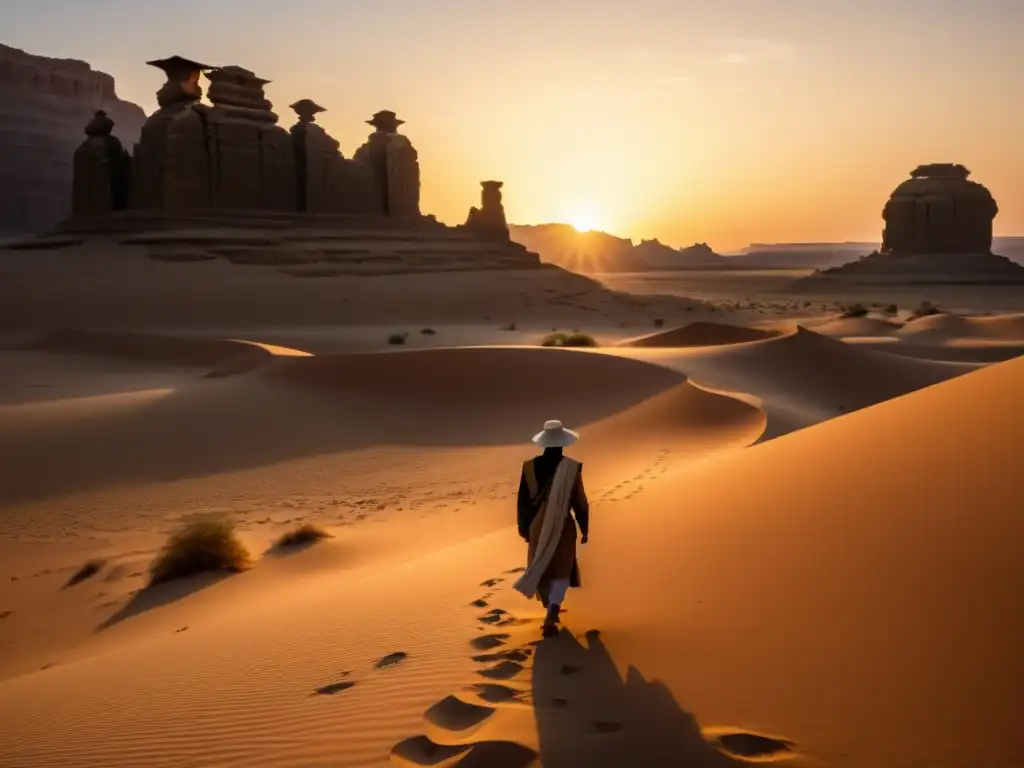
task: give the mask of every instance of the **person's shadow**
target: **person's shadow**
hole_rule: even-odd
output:
[[[703,735],[695,718],[680,707],[667,687],[655,681],[649,683],[636,668],[630,667],[624,680],[620,677],[612,658],[596,632],[588,632],[586,648],[564,629],[558,636],[541,641],[537,647],[533,669],[533,693],[539,741],[540,759],[545,768],[604,768],[636,766],[654,767],[729,768],[744,764],[722,752]]]

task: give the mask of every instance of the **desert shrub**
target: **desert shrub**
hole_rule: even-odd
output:
[[[514,321],[501,328],[502,331],[507,331],[511,332],[517,330],[517,325]]]
[[[556,332],[545,336],[541,342],[541,346],[550,347],[597,347],[598,344],[594,338],[585,333],[575,331],[570,333],[562,332]]]
[[[922,301],[920,305],[911,312],[911,319],[914,319],[939,314],[941,314],[941,310],[937,307],[927,301]]]
[[[664,322],[665,322],[663,318],[655,318],[653,322],[655,328],[660,328],[664,327]]]
[[[176,579],[208,572],[222,571],[239,572],[247,569],[250,564],[250,555],[235,533],[233,522],[222,519],[203,519],[191,523],[171,536],[151,566],[149,586]]]
[[[287,531],[278,538],[274,545],[274,548],[287,548],[308,545],[329,537],[331,535],[318,526],[312,523],[305,523],[295,528]]]
[[[856,318],[865,317],[869,314],[869,310],[860,303],[854,303],[845,308],[840,317],[849,318]]]
[[[897,304],[889,304],[883,310],[885,314],[892,315],[896,315],[899,310]]]
[[[434,335],[437,333],[433,328],[427,327],[420,330],[421,335]]]
[[[100,572],[107,562],[102,559],[92,559],[88,561],[77,571],[71,577],[65,584],[65,588],[74,586],[90,578]]]
[[[393,345],[401,345],[405,344],[406,340],[408,334],[404,333],[393,333],[388,338],[388,344]]]

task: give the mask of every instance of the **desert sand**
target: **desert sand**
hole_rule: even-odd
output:
[[[0,391],[0,766],[24,766],[635,766],[740,766],[751,760],[813,766],[1021,766],[1019,715],[1024,702],[1021,541],[1024,494],[1014,472],[1024,451],[1024,365],[1021,315],[934,316],[908,322],[802,313],[759,323],[700,301],[635,298],[571,276],[482,275],[296,280],[234,265],[137,262],[116,286],[88,259],[47,289],[40,266],[6,261]],[[528,439],[547,418],[559,418],[583,434],[570,453],[584,462],[592,507],[591,542],[580,550],[584,587],[569,593],[560,636],[540,642],[541,608],[510,589],[526,553],[512,523],[520,462],[534,453]],[[210,514],[232,520],[253,559],[250,570],[146,586],[147,569],[170,532]],[[537,340],[551,328],[576,326],[602,342],[596,349],[541,349]],[[331,538],[287,553],[271,546],[281,533],[307,521],[323,527]],[[97,573],[70,585],[73,574],[95,559]],[[68,260],[74,250],[39,254],[44,261]],[[248,275],[229,293],[231,268]],[[191,305],[182,287],[198,286]]]

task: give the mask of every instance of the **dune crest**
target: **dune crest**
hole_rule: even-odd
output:
[[[761,340],[777,336],[778,332],[766,329],[711,322],[692,322],[680,327],[644,336],[623,342],[619,345],[626,347],[693,347],[727,345]]]

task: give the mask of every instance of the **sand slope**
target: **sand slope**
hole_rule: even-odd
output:
[[[766,339],[775,336],[776,332],[757,328],[710,322],[694,322],[677,328],[643,336],[623,342],[619,346],[630,347],[678,347],[726,345]]]
[[[900,336],[919,342],[941,342],[953,339],[982,339],[1024,342],[1024,314],[1015,314],[986,317],[965,317],[941,313],[909,321],[900,331]]]
[[[670,366],[693,377],[694,381],[716,391],[733,393],[763,407],[768,416],[766,439],[917,390],[973,370],[974,365],[910,359],[847,343],[799,327],[795,332],[759,342],[694,350],[622,350],[617,353]]]
[[[837,337],[880,337],[892,335],[902,327],[898,324],[876,317],[837,317],[812,326],[813,331],[823,335]]]

